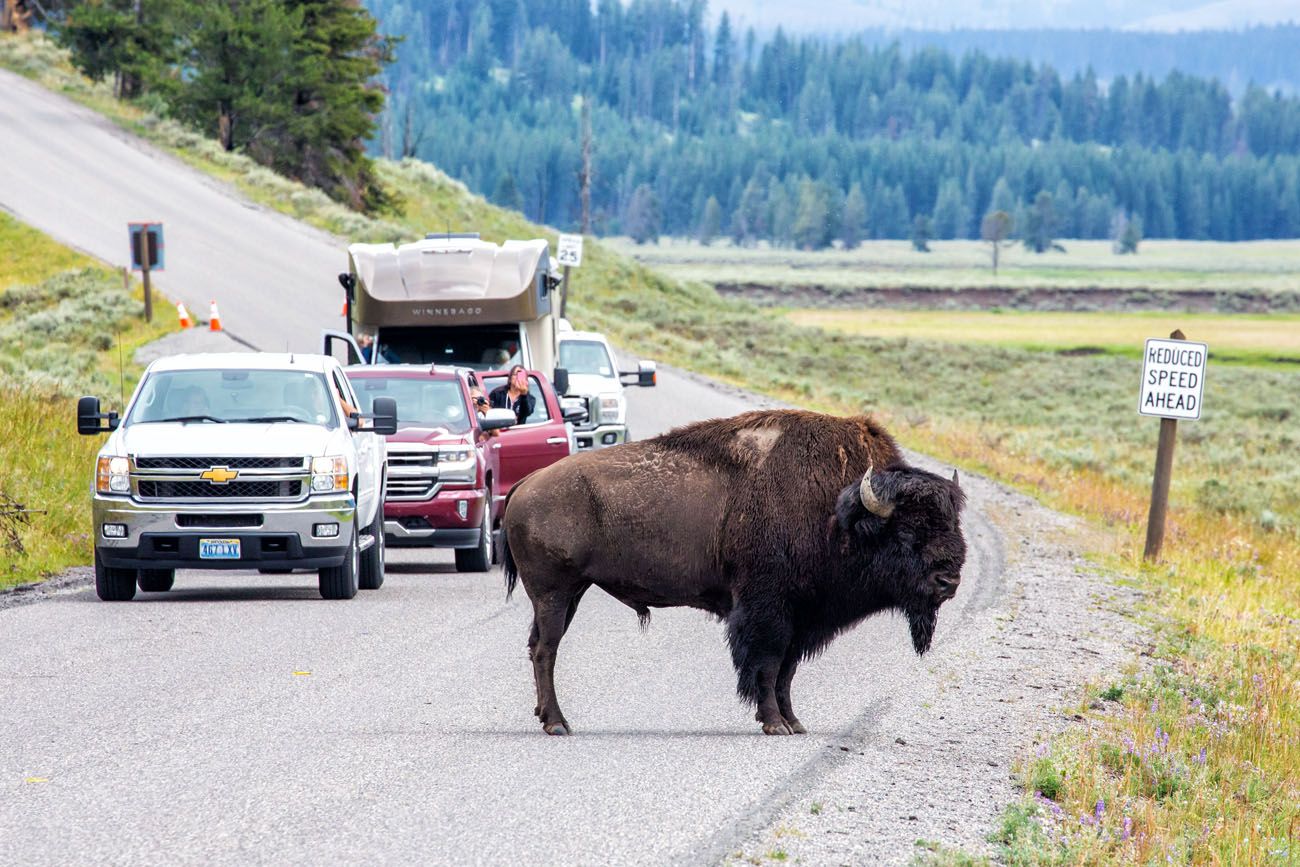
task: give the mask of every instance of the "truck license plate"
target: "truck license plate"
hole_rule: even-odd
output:
[[[199,553],[200,559],[218,559],[222,560],[239,559],[241,555],[241,543],[239,539],[199,539]]]

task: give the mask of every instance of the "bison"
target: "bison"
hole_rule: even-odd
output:
[[[891,610],[905,614],[917,655],[929,649],[939,606],[956,593],[966,552],[959,516],[965,500],[955,472],[951,481],[905,463],[893,438],[871,417],[842,418],[803,411],[774,409],[687,425],[659,437],[574,456],[527,476],[508,496],[503,519],[507,597],[521,580],[535,611],[528,644],[536,685],[536,712],[546,733],[562,735],[572,731],[557,702],[553,680],[557,649],[586,590],[595,585],[635,610],[645,625],[652,607],[691,606],[724,620],[740,698],[754,707],[764,734],[780,735],[806,732],[791,706],[791,683],[799,662],[817,656],[837,634],[876,612]]]

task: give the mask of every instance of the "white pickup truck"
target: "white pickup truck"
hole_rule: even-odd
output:
[[[561,320],[557,336],[558,366],[567,371],[568,394],[581,397],[565,397],[564,402],[579,400],[587,412],[586,420],[575,425],[575,440],[578,450],[588,450],[628,442],[628,408],[622,378],[635,375],[638,386],[655,386],[657,377],[655,362],[641,360],[636,371],[620,373],[614,351],[602,333],[571,330],[566,320]]]
[[[332,599],[352,598],[359,588],[376,590],[384,581],[383,503],[387,469],[385,435],[396,432],[396,404],[391,399],[377,398],[371,415],[357,414],[358,399],[337,361],[317,355],[240,353],[174,356],[156,361],[145,371],[123,415],[101,412],[97,397],[81,397],[76,411],[79,434],[111,433],[97,457],[92,487],[95,579],[98,596],[105,601],[130,601],[137,591],[162,592],[172,589],[176,569],[254,569],[267,573],[318,569],[320,595]]]

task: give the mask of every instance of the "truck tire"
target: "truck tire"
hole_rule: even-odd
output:
[[[358,582],[361,589],[372,590],[378,589],[383,585],[385,577],[385,549],[383,513],[381,504],[377,507],[375,519],[365,532],[373,536],[374,544],[360,555],[360,570]]]
[[[95,550],[94,566],[96,590],[99,599],[105,601],[129,601],[135,597],[138,571],[131,569],[107,567],[102,563],[98,550]]]
[[[137,581],[140,590],[146,592],[166,592],[173,588],[175,573],[173,569],[141,569]]]
[[[480,539],[477,547],[468,549],[455,549],[455,564],[458,572],[486,572],[490,570],[492,562],[492,537],[489,505],[485,503],[484,514],[480,529]]]
[[[261,574],[270,574],[274,575],[285,574],[291,574],[293,570],[289,567],[259,567],[257,571]]]
[[[326,599],[351,599],[356,595],[358,588],[359,554],[357,537],[359,532],[354,528],[347,555],[340,566],[320,568],[318,572],[319,590],[321,596]]]

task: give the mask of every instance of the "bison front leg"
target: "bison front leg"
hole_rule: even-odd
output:
[[[791,629],[782,619],[758,615],[742,604],[734,607],[728,618],[728,639],[738,677],[738,693],[744,699],[756,705],[755,719],[762,724],[763,733],[771,735],[786,735],[795,733],[783,716],[777,698],[778,677],[790,643]]]
[[[797,718],[792,708],[791,691],[791,684],[799,663],[799,653],[792,642],[788,649],[779,671],[776,684],[776,698],[779,710],[786,723],[794,734],[806,734],[807,730]]]

